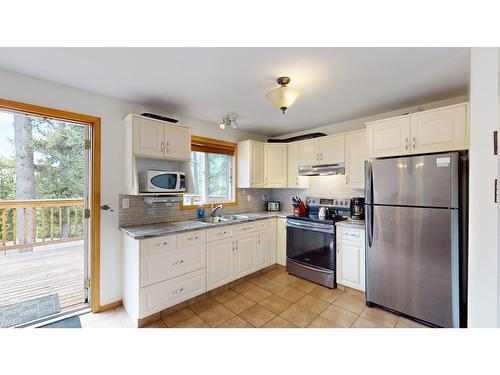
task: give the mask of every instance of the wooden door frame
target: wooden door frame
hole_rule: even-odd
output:
[[[0,109],[10,110],[27,114],[81,123],[90,126],[92,131],[92,146],[91,181],[92,179],[90,196],[92,201],[90,223],[90,245],[91,249],[90,256],[90,277],[91,281],[90,294],[90,307],[93,312],[98,312],[101,310],[100,301],[100,158],[100,147],[101,143],[100,134],[101,119],[97,117],[66,111],[4,99],[0,98]]]

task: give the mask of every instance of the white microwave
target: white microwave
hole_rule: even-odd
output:
[[[181,193],[186,191],[186,177],[184,172],[155,170],[147,170],[139,172],[139,191],[145,193],[160,193],[164,192],[173,193]]]

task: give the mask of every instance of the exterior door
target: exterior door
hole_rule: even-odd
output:
[[[458,241],[452,227],[458,227],[457,210],[432,208],[373,206],[368,218],[373,217],[373,220],[367,220],[367,301],[375,303],[442,327],[459,327],[458,255]]]
[[[368,155],[370,158],[405,155],[411,153],[410,142],[411,128],[409,115],[400,117],[371,123],[367,123],[368,139]]]
[[[165,138],[166,142],[165,149],[165,156],[169,158],[182,159],[190,159],[191,149],[190,129],[178,126],[168,125],[164,126],[165,130]]]
[[[250,164],[251,172],[251,176],[250,187],[264,187],[264,145],[256,142],[251,142],[250,147],[251,166]]]
[[[332,136],[319,139],[319,164],[327,164],[344,163],[344,147],[345,137],[344,135]]]
[[[133,132],[134,154],[149,157],[158,157],[163,158],[165,151],[165,126],[163,123],[137,117],[134,117],[133,122]]]
[[[438,152],[444,150],[448,151],[453,150],[463,150],[468,149],[468,140],[467,103],[459,106],[417,113],[411,115],[411,135],[412,153],[427,153]]]
[[[235,250],[235,246],[234,242],[231,238],[230,240],[224,240],[213,242],[209,242],[207,245],[207,290],[211,290],[215,288],[226,284],[234,280],[234,275],[233,254]]]
[[[245,276],[253,272],[256,268],[255,262],[256,256],[256,238],[255,234],[249,234],[251,235],[240,236],[236,238],[235,243],[236,247],[234,260],[235,264],[234,268],[235,272],[235,279]]]
[[[287,144],[267,145],[264,146],[265,154],[265,187],[272,188],[278,188],[287,186]]]

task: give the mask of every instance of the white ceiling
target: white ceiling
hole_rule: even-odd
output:
[[[215,123],[227,112],[235,112],[241,116],[239,123],[242,130],[269,135],[278,135],[384,112],[466,93],[469,74],[469,48],[0,48],[0,68],[143,104],[149,106]],[[291,86],[299,88],[303,94],[284,116],[265,99],[266,92],[276,87],[275,80],[280,75],[291,76]]]

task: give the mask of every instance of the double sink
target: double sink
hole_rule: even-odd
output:
[[[248,216],[242,215],[224,215],[220,216],[217,216],[204,218],[202,219],[198,219],[199,222],[206,224],[212,224],[229,222],[233,221],[242,220],[248,219]]]

